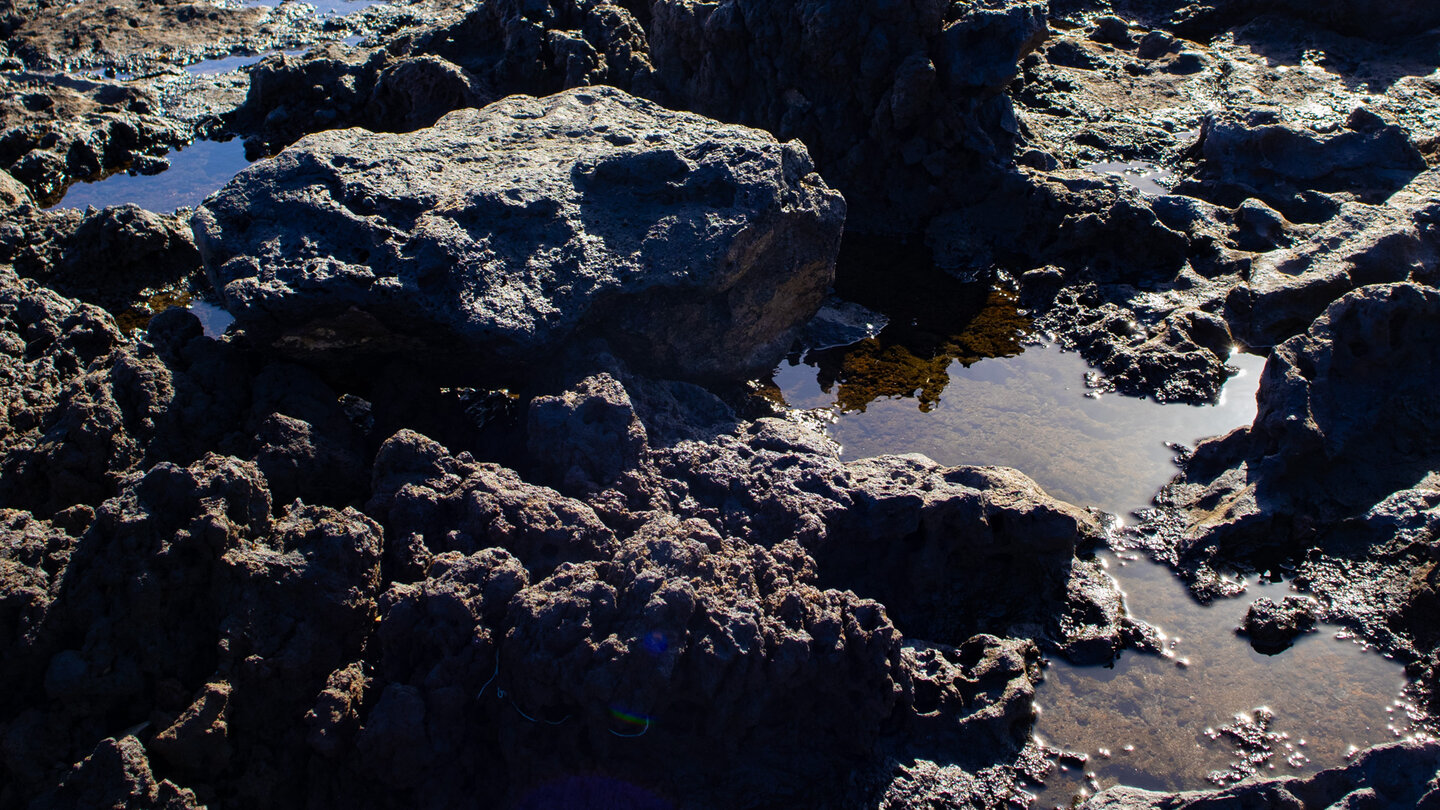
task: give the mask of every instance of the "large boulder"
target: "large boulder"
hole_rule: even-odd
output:
[[[1183,528],[1170,538],[1185,573],[1206,589],[1220,583],[1215,571],[1234,560],[1267,567],[1279,560],[1305,558],[1309,549],[1333,550],[1350,557],[1364,556],[1396,533],[1383,527],[1346,539],[1360,525],[1385,519],[1384,501],[1407,490],[1432,490],[1440,443],[1432,428],[1439,416],[1433,394],[1440,371],[1440,289],[1410,283],[1364,286],[1336,301],[1308,330],[1277,347],[1267,363],[1257,395],[1258,413],[1254,425],[1201,443],[1181,476],[1160,495],[1160,502],[1189,512]]]
[[[765,133],[669,111],[611,88],[588,88],[539,99],[517,95],[480,110],[457,110],[428,129],[398,136],[351,129],[318,134],[241,174],[199,209],[192,224],[212,279],[240,323],[258,337],[300,356],[442,347],[467,349],[489,360],[529,363],[582,336],[603,335],[634,365],[689,376],[740,376],[769,366],[789,345],[791,332],[816,312],[830,283],[844,218],[844,201],[817,176],[802,144],[782,144]]]
[[[1278,346],[1267,367],[1257,396],[1259,412],[1253,429],[1267,451],[1260,472],[1294,486],[1317,506],[1328,506],[1342,511],[1368,508],[1390,493],[1416,484],[1428,475],[1440,454],[1440,439],[1433,430],[1440,413],[1434,394],[1440,367],[1440,289],[1407,283],[1364,287],[1335,302],[1307,333]]]
[[[902,0],[880,3],[851,0],[824,3],[763,0],[657,0],[651,3],[650,56],[668,103],[806,141],[822,169],[855,206],[855,221],[866,231],[913,233],[954,200],[957,185],[971,195],[995,180],[996,169],[1009,163],[1020,132],[1005,88],[1018,73],[1018,62],[1047,37],[1046,6],[1038,2]]]

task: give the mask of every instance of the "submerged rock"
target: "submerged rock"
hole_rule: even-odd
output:
[[[1295,596],[1288,596],[1281,602],[1262,597],[1252,603],[1237,631],[1249,637],[1251,644],[1258,652],[1273,655],[1289,647],[1296,637],[1314,629],[1316,622],[1316,605],[1314,600]]]
[[[769,367],[789,346],[790,334],[817,311],[831,282],[845,204],[815,173],[802,144],[781,144],[764,133],[669,111],[608,87],[571,91],[543,99],[516,96],[483,109],[454,112],[431,128],[400,136],[346,129],[317,135],[242,173],[195,214],[195,233],[213,280],[240,324],[284,351],[309,358],[347,352],[466,350],[503,363],[532,362],[585,335],[602,335],[636,366],[690,376],[737,377]]]

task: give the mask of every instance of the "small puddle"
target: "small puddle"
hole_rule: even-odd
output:
[[[168,153],[169,168],[155,175],[132,175],[126,172],[119,172],[97,181],[72,184],[53,208],[84,208],[91,205],[100,208],[131,203],[151,211],[169,213],[183,207],[193,207],[224,185],[250,163],[246,159],[243,144],[239,138],[224,142],[197,141],[186,147]]]
[[[1234,632],[1252,601],[1263,595],[1277,601],[1294,591],[1284,582],[1251,584],[1243,595],[1201,606],[1167,568],[1131,554],[1105,552],[1100,556],[1125,593],[1130,613],[1162,629],[1167,636],[1167,657],[1126,653],[1111,667],[1078,667],[1052,659],[1036,695],[1039,714],[1034,734],[1047,744],[1087,756],[1085,763],[1063,762],[1038,795],[1035,807],[1070,807],[1074,799],[1117,784],[1162,791],[1200,790],[1229,785],[1249,775],[1296,776],[1343,765],[1352,751],[1405,737],[1425,737],[1411,725],[1414,708],[1402,694],[1407,684],[1403,666],[1354,641],[1343,629],[1325,624],[1275,656],[1262,655]]]
[[[236,319],[233,315],[218,305],[207,301],[193,300],[187,305],[187,309],[199,319],[205,335],[213,338],[220,337]]]
[[[295,0],[295,2],[314,7],[317,16],[345,16],[373,6],[383,4],[386,0]],[[247,0],[243,5],[250,6],[277,6],[283,4],[262,0]]]
[[[205,77],[216,76],[254,66],[267,57],[275,55],[300,56],[312,49],[311,46],[287,49],[271,50],[255,53],[239,54],[196,62],[184,66],[184,70],[193,76]],[[366,37],[362,34],[355,34],[336,40],[330,40],[352,47],[359,45]]]
[[[945,465],[994,465],[1014,467],[1026,473],[1056,498],[1122,515],[1147,506],[1156,492],[1177,472],[1170,443],[1225,433],[1254,419],[1254,393],[1265,359],[1238,353],[1228,361],[1240,369],[1215,406],[1168,405],[1112,394],[1094,396],[1085,385],[1085,374],[1093,369],[1077,354],[1052,345],[1024,346],[1017,341],[1015,356],[970,360],[943,358],[917,368],[895,358],[902,352],[879,348],[879,343],[850,347],[842,366],[878,365],[874,358],[890,359],[905,370],[887,391],[863,386],[833,380],[823,364],[817,368],[801,362],[782,365],[774,377],[790,407],[822,410],[846,460],[891,453],[920,452]]]
[[[217,304],[196,297],[196,293],[184,287],[161,290],[136,303],[129,309],[116,315],[117,324],[124,331],[129,332],[146,329],[154,316],[166,310],[177,307],[185,308],[197,317],[206,336],[214,338],[221,337],[235,320],[234,316]]]
[[[919,451],[946,465],[979,464],[1011,466],[1027,473],[1055,497],[1122,516],[1144,507],[1177,470],[1170,442],[1192,443],[1252,422],[1263,359],[1237,353],[1228,361],[1238,369],[1215,406],[1168,404],[1110,394],[1096,397],[1084,382],[1090,367],[1076,354],[1028,342],[1029,323],[1005,292],[948,280],[926,282],[940,287],[917,288],[894,259],[896,271],[870,274],[886,282],[868,288],[846,285],[844,269],[836,291],[870,309],[883,330],[854,344],[795,354],[775,372],[769,395],[822,416],[846,459]],[[1053,660],[1039,689],[1036,735],[1050,746],[1087,755],[1083,763],[1065,757],[1037,796],[1037,807],[1066,807],[1097,789],[1118,784],[1168,791],[1212,788],[1252,774],[1302,774],[1343,764],[1351,750],[1422,733],[1412,727],[1403,666],[1357,643],[1337,627],[1325,626],[1275,656],[1261,655],[1234,631],[1252,601],[1262,594],[1277,600],[1291,590],[1285,583],[1252,584],[1243,596],[1202,607],[1168,569],[1129,552],[1102,552],[1100,557],[1125,594],[1130,613],[1167,634],[1166,657],[1126,652],[1112,667],[1077,667]]]
[[[1082,168],[1096,173],[1116,175],[1126,180],[1143,193],[1149,195],[1165,195],[1170,193],[1170,187],[1174,184],[1175,176],[1171,170],[1144,161],[1131,161],[1127,162],[1107,162],[1087,165]]]

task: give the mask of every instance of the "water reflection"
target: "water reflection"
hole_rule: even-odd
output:
[[[94,182],[72,184],[53,208],[84,208],[88,206],[103,207],[134,203],[150,211],[172,212],[182,207],[195,207],[207,196],[220,188],[248,165],[243,144],[238,138],[225,142],[199,141],[168,154],[169,168],[155,175],[136,175],[120,172]]]
[[[1119,176],[1147,195],[1165,195],[1170,193],[1170,188],[1177,181],[1174,172],[1158,165],[1142,161],[1093,163],[1082,168],[1095,172]]]
[[[944,464],[1006,465],[1025,471],[1055,497],[1120,515],[1142,508],[1176,471],[1170,442],[1190,443],[1253,422],[1263,358],[1236,354],[1229,362],[1238,369],[1213,407],[1169,404],[1115,395],[1093,396],[1084,383],[1089,366],[1076,354],[1025,342],[1028,324],[1009,295],[979,286],[917,292],[900,281],[889,284],[895,298],[923,299],[920,313],[864,289],[860,301],[891,320],[879,336],[848,346],[794,356],[774,373],[775,395],[793,407],[823,411],[846,459],[919,451]],[[1038,806],[1068,806],[1080,795],[1116,784],[1171,791],[1209,788],[1247,776],[1301,774],[1341,765],[1350,751],[1413,734],[1403,668],[1327,625],[1276,656],[1261,655],[1234,632],[1251,602],[1262,594],[1278,600],[1290,590],[1284,583],[1253,584],[1242,597],[1202,607],[1169,570],[1125,551],[1101,555],[1125,595],[1130,613],[1166,632],[1167,656],[1126,654],[1112,667],[1076,667],[1053,661],[1039,690],[1036,734],[1050,745],[1088,755],[1083,765],[1072,760],[1039,793]]]
[[[1085,765],[1053,775],[1037,806],[1067,806],[1078,792],[1120,784],[1165,791],[1205,789],[1245,776],[1247,756],[1261,776],[1301,775],[1344,764],[1348,752],[1412,733],[1402,692],[1406,682],[1403,666],[1340,636],[1349,636],[1332,625],[1300,638],[1294,646],[1272,657],[1259,653],[1234,633],[1251,601],[1263,595],[1278,600],[1291,591],[1285,583],[1255,584],[1241,597],[1199,606],[1169,570],[1148,561],[1106,554],[1106,562],[1125,592],[1130,612],[1164,629],[1170,638],[1172,658],[1126,654],[1111,668],[1083,668],[1052,661],[1036,698],[1041,710],[1034,732],[1049,744],[1089,755]],[[1244,744],[1221,728],[1234,723],[1237,715],[1247,715],[1249,733],[1267,747]],[[1274,715],[1267,725],[1255,710],[1263,709]]]
[[[1080,356],[1051,346],[1029,346],[1013,356],[965,362],[945,357],[928,371],[944,390],[927,403],[928,389],[915,396],[904,390],[912,381],[883,392],[872,386],[861,396],[846,399],[844,385],[837,390],[826,387],[827,372],[798,362],[781,366],[774,378],[789,406],[806,409],[829,409],[836,414],[830,429],[847,460],[891,453],[920,452],[944,464],[1002,465],[1021,469],[1057,498],[1123,515],[1148,505],[1156,491],[1176,473],[1170,442],[1189,442],[1251,422],[1255,414],[1254,392],[1265,360],[1237,354],[1229,361],[1239,368],[1215,406],[1167,405],[1119,395],[1088,396],[1083,376],[1091,369]],[[854,404],[874,394],[860,409]],[[888,370],[891,380],[901,376]]]

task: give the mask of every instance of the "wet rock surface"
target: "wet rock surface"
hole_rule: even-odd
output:
[[[829,373],[863,406],[878,396],[938,397],[951,360],[1014,353],[1025,330],[1048,332],[1095,364],[1094,389],[1194,403],[1218,397],[1234,347],[1271,352],[1254,425],[1200,445],[1135,541],[1169,562],[1207,599],[1231,594],[1235,569],[1290,573],[1315,601],[1257,602],[1244,626],[1256,649],[1279,650],[1316,619],[1344,622],[1412,667],[1427,698],[1440,691],[1435,420],[1436,179],[1440,122],[1430,3],[1407,2],[1375,15],[1358,3],[840,2],[490,0],[465,9],[429,2],[323,17],[303,8],[160,3],[9,4],[0,30],[0,602],[0,807],[474,806],[791,806],[1007,806],[1045,778],[1047,754],[1029,740],[1042,654],[1103,665],[1127,648],[1159,652],[1158,631],[1136,620],[1089,551],[1103,540],[1096,516],[1051,498],[1020,471],[895,456],[847,462],[817,424],[724,385],[772,365],[830,292],[842,226],[874,255],[835,291],[883,322],[886,297],[924,297],[933,313],[857,330],[863,345],[836,348]],[[1100,793],[1086,807],[1414,806],[1434,801],[1435,745],[1412,743],[1362,752],[1345,768],[1203,794]],[[261,162],[200,210],[193,240],[179,217],[126,208],[41,211],[71,183],[117,171],[163,172],[166,151],[204,134],[241,136]],[[239,328],[216,340],[179,308],[150,317],[150,299],[195,285],[202,251]],[[219,79],[179,70],[196,60],[320,44]],[[1262,714],[1223,730],[1256,757],[1273,741]],[[973,301],[959,279],[999,284]]]
[[[1304,598],[1291,596],[1278,603],[1268,598],[1257,599],[1246,613],[1242,625],[1236,630],[1248,636],[1252,645],[1258,651],[1270,654],[1278,652],[1289,646],[1296,637],[1315,628],[1316,610],[1313,601]]]

